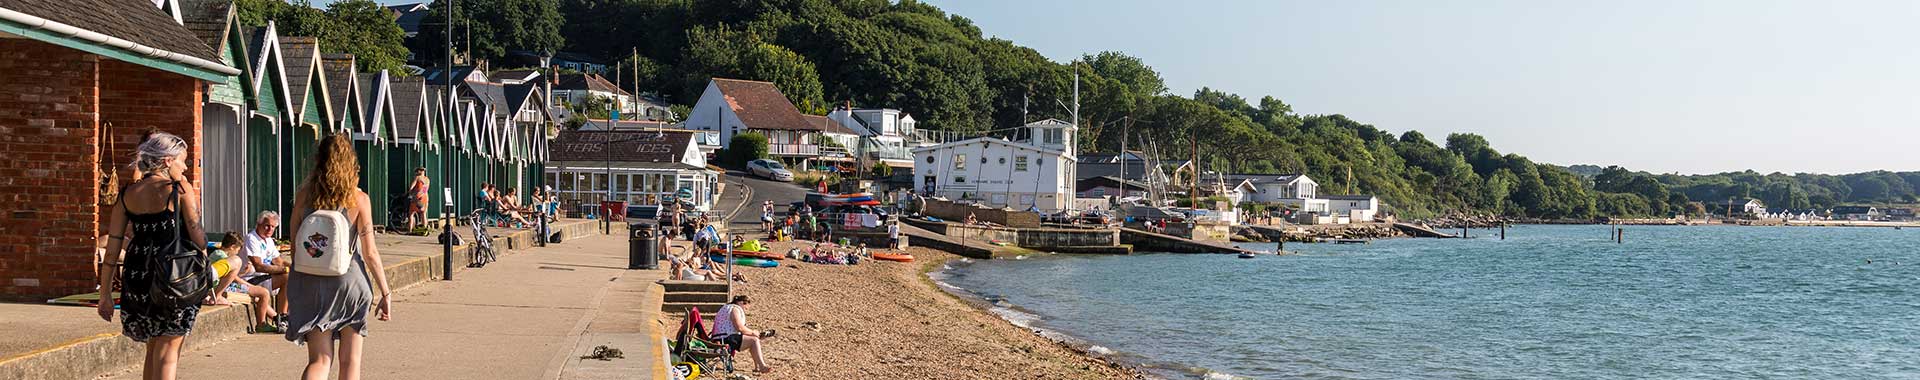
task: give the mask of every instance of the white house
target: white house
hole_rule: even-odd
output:
[[[850,145],[861,166],[870,167],[876,164],[884,164],[897,168],[913,168],[912,148],[917,146],[914,136],[917,122],[911,115],[896,109],[863,109],[839,108],[829,113],[827,117],[858,132],[860,138],[856,145]]]
[[[1077,132],[1077,126],[1058,120],[1049,119],[1026,125],[1034,139],[1023,141],[1011,141],[993,137],[982,137],[917,148],[911,150],[917,160],[914,172],[914,187],[924,194],[958,200],[970,200],[991,206],[1019,209],[1035,209],[1052,212],[1070,209],[1075,195],[1075,169],[1077,162],[1070,144]]]
[[[1231,181],[1243,180],[1251,183],[1255,189],[1253,193],[1247,194],[1246,200],[1258,203],[1278,203],[1288,205],[1301,212],[1326,214],[1334,214],[1327,199],[1321,199],[1318,195],[1318,183],[1304,174],[1259,175],[1253,174],[1230,174],[1225,177]]]
[[[1330,214],[1337,218],[1344,217],[1353,222],[1371,222],[1375,220],[1382,202],[1376,197],[1371,195],[1330,195],[1323,198],[1330,209]]]
[[[820,156],[821,151],[815,140],[823,131],[823,127],[808,121],[792,102],[783,95],[773,83],[720,78],[713,78],[682,123],[688,129],[718,132],[722,147],[729,144],[734,135],[750,131],[767,136],[770,156],[787,160],[810,161]]]

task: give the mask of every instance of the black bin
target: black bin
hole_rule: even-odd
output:
[[[628,269],[642,269],[649,270],[658,269],[659,252],[655,226],[651,224],[641,223],[629,224],[630,235],[629,244],[629,258]]]

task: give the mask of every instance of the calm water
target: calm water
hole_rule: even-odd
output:
[[[1290,244],[1296,255],[1238,259],[1231,255],[1035,256],[1020,260],[960,262],[935,278],[993,301],[1015,322],[1064,333],[1171,378],[1499,379],[1920,379],[1920,229],[1737,227],[1628,227],[1626,244],[1613,244],[1603,226],[1521,226],[1510,230],[1508,240],[1387,239],[1366,245]],[[1269,244],[1246,247],[1271,250]]]

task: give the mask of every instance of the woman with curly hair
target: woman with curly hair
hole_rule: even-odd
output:
[[[295,193],[295,205],[287,220],[287,231],[301,231],[302,220],[319,210],[336,210],[349,219],[347,246],[355,253],[345,274],[337,276],[322,276],[300,272],[297,263],[286,287],[288,302],[286,340],[308,345],[308,360],[303,379],[326,380],[331,366],[337,360],[342,380],[358,379],[367,316],[370,305],[380,320],[390,320],[390,292],[374,237],[369,196],[357,188],[359,167],[355,153],[346,134],[333,134],[320,139],[313,167]]]

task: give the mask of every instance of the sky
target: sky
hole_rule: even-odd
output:
[[[1261,96],[1274,95],[1304,114],[1340,114],[1394,133],[1417,129],[1440,144],[1449,132],[1484,135],[1496,149],[1549,163],[1613,165],[1657,173],[1703,174],[1730,171],[1848,173],[1872,170],[1920,171],[1920,21],[1920,1],[1871,1],[1355,1],[926,0],[951,13],[972,19],[986,34],[1028,46],[1059,62],[1110,49],[1139,57],[1159,71],[1173,94],[1189,95],[1202,86],[1239,94],[1255,103]]]
[[[1007,39],[1062,62],[1105,50],[1138,56],[1161,73],[1172,93],[1189,96],[1203,86],[1242,95],[1252,102],[1271,94],[1305,114],[1340,114],[1394,133],[1417,129],[1440,144],[1449,132],[1485,135],[1496,149],[1549,163],[1613,165],[1657,173],[1703,174],[1730,171],[1848,173],[1872,170],[1920,171],[1920,21],[1920,1],[1625,0],[1611,1],[1514,0],[1401,1],[1387,0],[1299,1],[1289,0],[924,0],[975,22],[987,35]],[[417,2],[413,0],[380,0],[384,4]]]

